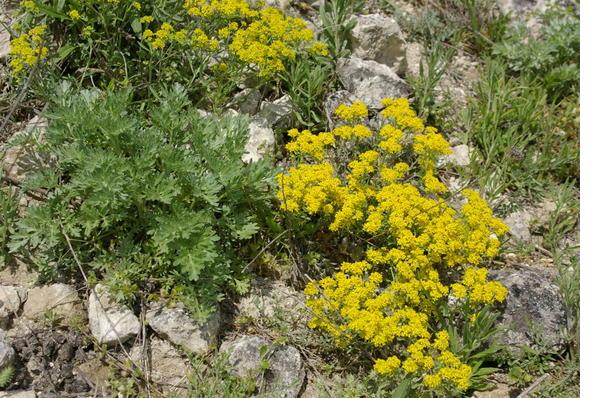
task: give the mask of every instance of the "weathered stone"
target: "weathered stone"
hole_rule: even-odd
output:
[[[210,315],[207,320],[203,322],[199,322],[193,319],[186,311],[182,303],[178,303],[175,308],[170,308],[161,302],[155,302],[150,304],[146,317],[150,326],[154,331],[174,344],[183,348],[193,353],[202,354],[208,353],[216,342],[216,338],[220,328],[221,322],[221,317],[218,311]]]
[[[443,165],[449,164],[463,167],[469,165],[470,163],[471,150],[468,145],[462,144],[451,148],[453,153],[440,159],[440,163]]]
[[[468,98],[472,96],[474,85],[479,79],[479,74],[478,69],[479,61],[471,55],[462,51],[458,52],[445,67],[445,71],[434,89],[434,93],[435,101],[440,103],[449,99],[451,100],[456,113],[466,106]]]
[[[262,393],[270,397],[294,398],[298,396],[302,388],[306,374],[300,354],[293,346],[278,346],[261,337],[255,336],[243,336],[233,341],[221,344],[220,352],[228,352],[228,360],[234,374],[239,377],[256,377],[264,382],[259,387]],[[269,363],[265,370],[261,363]]]
[[[394,19],[382,14],[370,14],[356,16],[356,24],[351,31],[351,44],[353,51],[353,56],[367,60],[372,60],[388,66],[396,73],[402,75],[406,74],[406,53],[404,36],[397,23]]]
[[[557,209],[557,203],[547,198],[545,198],[532,209],[532,213],[534,220],[534,222],[540,225],[547,225],[551,220],[553,214]]]
[[[261,160],[265,156],[273,151],[275,144],[275,134],[269,123],[263,116],[255,115],[250,119],[248,133],[249,137],[245,147],[245,152],[242,156],[242,162],[249,163]],[[225,111],[224,115],[235,116],[239,114],[237,110],[230,108]],[[210,117],[212,113],[198,108],[197,111],[202,117]]]
[[[69,320],[80,319],[85,319],[85,313],[80,299],[77,294],[77,291],[71,286],[60,283],[33,288],[28,291],[28,297],[23,307],[23,315],[27,318],[34,320],[40,319],[49,311],[60,317],[63,323],[68,323]]]
[[[149,373],[151,380],[161,386],[164,394],[169,396],[186,397],[188,396],[187,392],[188,380],[187,376],[191,370],[189,363],[170,343],[153,336],[149,343],[147,356],[144,354],[142,345],[135,345],[132,349],[130,353],[132,360],[136,365]]]
[[[141,324],[135,314],[127,307],[117,302],[110,294],[108,287],[97,283],[89,297],[88,312],[89,326],[93,336],[97,339],[100,344],[105,344],[112,346],[126,341],[137,336],[141,329]]]
[[[364,102],[369,108],[376,109],[382,109],[381,101],[383,98],[390,97],[395,98],[408,97],[409,93],[409,87],[406,82],[398,77],[388,66],[369,60],[362,60],[355,57],[339,59],[337,63],[337,73],[344,87],[352,94]]]
[[[254,115],[258,112],[261,102],[262,96],[259,90],[250,88],[247,88],[234,95],[233,100],[227,105],[230,107],[240,112],[245,114]]]
[[[10,51],[10,35],[8,31],[7,31],[2,23],[0,23],[0,60],[6,59]]]
[[[24,181],[28,171],[35,170],[47,162],[38,155],[30,144],[16,145],[8,144],[4,146],[0,147],[0,163],[4,171],[6,176],[20,182]],[[35,131],[39,134],[38,140],[43,141],[46,129],[48,125],[47,119],[35,115],[28,123],[24,130],[16,133],[14,137],[20,136],[31,133]]]
[[[245,147],[245,152],[241,159],[247,163],[254,162],[263,159],[263,157],[273,150],[275,143],[275,135],[267,120],[261,117],[255,117],[251,119],[249,126],[249,138]]]
[[[406,76],[416,78],[420,76],[420,71],[421,63],[423,59],[424,50],[423,45],[417,42],[406,43],[405,48]],[[424,64],[424,73],[427,74],[427,66],[428,65]]]
[[[0,328],[0,369],[2,369],[13,361],[15,354],[15,352],[6,335],[6,332]]]
[[[4,264],[4,268],[0,270],[0,281],[5,284],[16,285],[27,287],[32,287],[38,279],[38,274],[34,271],[28,269],[27,265],[17,259],[13,267],[12,265]],[[3,264],[0,264],[1,267]]]
[[[285,11],[289,9],[291,4],[290,0],[264,0],[264,4],[269,7],[277,8],[283,11]],[[259,5],[259,0],[249,0],[249,4],[253,7],[257,7],[258,3]]]
[[[10,391],[0,392],[0,398],[36,398],[37,396],[35,391],[33,390],[23,390],[19,391]]]
[[[307,309],[304,304],[304,298],[302,294],[297,292],[280,281],[276,281],[264,278],[255,278],[252,283],[252,288],[248,295],[244,296],[237,305],[238,311],[238,315],[253,318],[259,320],[272,318],[279,314],[285,312],[286,321],[291,322],[299,321],[307,318]]]
[[[514,239],[518,241],[525,242],[531,242],[531,233],[529,229],[529,224],[534,219],[533,215],[529,211],[525,210],[520,210],[510,214],[503,220],[509,228],[510,232]]]
[[[292,124],[294,115],[294,108],[292,100],[289,95],[284,95],[284,96],[274,101],[263,101],[260,106],[260,115],[274,128],[283,128],[288,127]]]
[[[100,360],[97,358],[93,358],[76,366],[73,371],[75,375],[84,380],[98,392],[98,396],[102,397],[106,396],[110,396],[109,391],[109,382],[112,370]]]
[[[13,315],[17,314],[20,309],[22,304],[27,299],[27,290],[23,287],[4,285],[0,285],[0,327],[6,326],[8,322]]]
[[[409,0],[390,0],[390,4],[394,6],[394,14],[402,20],[410,20],[415,21],[420,19],[425,7],[420,7],[416,6]]]
[[[498,5],[501,10],[505,13],[513,12],[514,16],[518,16],[524,13],[532,11],[544,11],[546,8],[549,1],[545,0],[498,0]]]
[[[522,346],[535,347],[540,338],[545,345],[555,349],[563,349],[565,342],[561,332],[567,327],[567,309],[561,295],[559,287],[554,282],[556,274],[550,269],[527,267],[523,266],[516,269],[510,269],[490,270],[489,275],[490,279],[499,281],[509,290],[503,313],[499,320],[499,326],[507,329],[498,338],[499,343],[509,346],[511,350],[516,351]]]
[[[511,398],[511,392],[512,390],[509,385],[501,383],[496,384],[494,388],[488,391],[478,391],[474,392],[473,397],[476,398]]]

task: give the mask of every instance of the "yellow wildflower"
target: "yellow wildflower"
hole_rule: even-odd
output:
[[[334,112],[336,116],[343,120],[352,120],[364,118],[368,117],[368,110],[366,104],[362,102],[354,102],[349,106],[345,104],[342,104],[336,108],[335,112]]]
[[[374,368],[376,372],[382,375],[388,375],[396,371],[400,366],[400,361],[397,356],[391,356],[384,360],[382,359],[376,359],[375,361]]]
[[[81,17],[80,13],[76,10],[72,9],[74,10],[69,11],[68,16],[74,21],[80,20],[81,18]]]

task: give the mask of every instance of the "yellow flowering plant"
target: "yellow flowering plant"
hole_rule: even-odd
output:
[[[167,85],[181,83],[200,99],[208,99],[213,108],[219,108],[240,84],[252,80],[267,83],[283,71],[298,58],[312,58],[327,55],[326,45],[318,41],[302,19],[285,15],[280,9],[265,7],[263,2],[250,2],[246,0],[163,0],[148,2],[123,0],[61,1],[44,0],[35,2],[21,1],[23,19],[18,36],[12,40],[11,63],[13,75],[23,75],[40,59],[48,58],[61,72],[101,86],[113,82],[149,91],[152,84]],[[45,32],[48,43],[42,46],[41,37]]]
[[[308,326],[330,334],[338,347],[361,345],[372,353],[374,370],[383,377],[400,376],[413,379],[423,390],[444,396],[469,389],[475,369],[464,361],[455,343],[451,348],[449,333],[457,326],[471,321],[505,299],[507,290],[499,283],[487,280],[487,270],[481,265],[498,253],[501,238],[508,230],[475,190],[462,190],[463,205],[452,205],[447,187],[439,178],[437,166],[440,157],[452,153],[449,144],[434,127],[426,126],[404,98],[390,99],[382,100],[381,123],[377,128],[367,123],[368,109],[363,103],[339,106],[335,113],[342,124],[329,132],[313,133],[309,131],[289,130],[291,141],[286,147],[296,160],[287,171],[278,175],[280,207],[283,212],[321,223],[323,232],[353,240],[357,246],[364,246],[359,257],[342,262],[333,274],[306,284],[306,305],[314,312]]]

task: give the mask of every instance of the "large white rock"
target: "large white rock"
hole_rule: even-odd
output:
[[[556,272],[552,268],[532,267],[522,266],[516,269],[507,268],[489,271],[489,279],[501,282],[508,290],[508,294],[503,312],[498,321],[502,332],[497,338],[500,343],[509,347],[512,352],[517,351],[524,346],[536,348],[539,338],[546,347],[538,347],[559,350],[565,347],[566,342],[562,333],[567,328],[567,308],[561,295],[560,288],[555,284]]]
[[[285,95],[274,101],[263,101],[260,106],[260,114],[273,128],[279,128],[290,127],[293,121],[294,111],[293,101],[289,95]]]
[[[306,375],[300,354],[296,348],[289,346],[278,346],[261,337],[245,335],[232,341],[222,343],[219,352],[228,354],[229,364],[232,368],[232,373],[238,377],[255,377],[262,381],[259,387],[260,392],[266,396],[276,398],[297,398],[302,388]],[[261,363],[268,363],[268,367],[264,369]]]
[[[27,299],[27,291],[24,287],[5,285],[0,285],[0,327],[5,326],[12,316],[16,314],[20,310],[22,303]]]
[[[302,293],[296,291],[282,282],[265,278],[258,277],[253,280],[251,289],[249,293],[241,298],[237,306],[238,312],[238,316],[252,318],[258,321],[265,319],[270,319],[285,314],[285,322],[293,323],[296,322],[307,322],[310,317],[308,315],[308,309],[304,304],[304,297]]]
[[[242,156],[242,160],[246,163],[254,162],[263,159],[264,156],[273,151],[275,143],[275,135],[273,129],[269,126],[269,122],[262,117],[255,117],[251,119],[249,126],[249,138],[245,147],[245,152]]]
[[[115,300],[110,293],[108,287],[97,283],[89,297],[88,312],[89,326],[93,336],[97,339],[100,344],[106,344],[110,346],[125,342],[137,336],[141,329],[141,324],[135,314],[129,308]]]
[[[190,365],[186,358],[178,352],[176,348],[168,342],[154,336],[150,340],[148,347],[148,352],[144,353],[142,345],[135,345],[130,352],[131,359],[135,364],[149,374],[151,380],[155,382],[157,386],[161,386],[163,394],[170,396],[181,397],[187,397],[188,375],[191,371]]]
[[[25,177],[28,172],[37,168],[46,163],[35,151],[31,145],[12,145],[11,143],[0,146],[0,164],[6,176],[20,182],[24,181]],[[48,125],[47,119],[35,115],[27,124],[24,130],[17,132],[14,137],[35,132],[39,133],[38,138],[42,142]]]
[[[0,60],[2,60],[6,58],[9,54],[10,50],[10,36],[9,32],[5,29],[4,25],[0,23]]]
[[[406,71],[405,75],[408,77],[418,78],[420,76],[420,72],[421,62],[424,62],[423,66],[424,70],[423,71],[425,75],[428,73],[426,64],[424,61],[424,49],[422,44],[417,42],[406,43],[405,48]]]
[[[37,396],[35,391],[33,390],[23,390],[19,391],[12,391],[0,392],[0,398],[36,398]]]
[[[253,88],[246,88],[235,94],[230,102],[227,106],[239,112],[251,115],[255,115],[258,111],[261,103],[262,97],[260,90]]]
[[[27,300],[23,307],[23,316],[29,319],[36,320],[41,319],[44,315],[50,311],[62,319],[62,323],[68,323],[69,320],[78,318],[85,319],[85,314],[82,303],[76,291],[72,286],[61,283],[49,285],[29,289]]]
[[[161,302],[154,302],[149,305],[146,317],[151,328],[158,334],[172,343],[185,349],[193,353],[202,354],[208,353],[216,342],[216,338],[221,324],[221,317],[218,311],[212,314],[203,322],[198,322],[189,315],[182,304],[178,303],[176,307],[170,308]]]
[[[452,147],[452,154],[445,156],[440,159],[440,165],[444,165],[449,164],[462,167],[470,165],[471,150],[468,145],[463,144]]]
[[[530,223],[533,221],[534,217],[527,209],[523,209],[512,213],[503,220],[508,227],[512,236],[514,241],[527,243],[531,241],[532,237],[530,230]]]
[[[372,60],[387,65],[397,74],[404,75],[406,71],[406,58],[405,41],[404,36],[398,24],[394,19],[382,14],[369,14],[356,16],[357,23],[351,31],[351,44],[353,51],[353,55],[361,59]]]
[[[12,346],[8,340],[6,335],[4,331],[0,328],[0,370],[11,363],[14,357],[15,352]]]
[[[354,57],[350,58],[342,58],[338,60],[336,68],[337,73],[343,85],[349,92],[362,101],[370,108],[375,109],[382,109],[381,100],[388,97],[393,98],[409,97],[409,87],[406,82],[398,77],[388,66],[369,60],[364,60]]]

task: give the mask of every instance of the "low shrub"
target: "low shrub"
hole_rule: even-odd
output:
[[[407,99],[384,99],[381,114],[382,126],[375,131],[363,122],[369,114],[363,102],[340,106],[335,113],[344,123],[330,132],[315,133],[290,129],[289,134],[293,139],[286,147],[296,160],[287,173],[278,174],[280,209],[293,217],[297,225],[318,224],[322,235],[333,235],[349,240],[360,253],[341,263],[333,275],[308,283],[305,289],[308,304],[314,315],[308,326],[322,330],[331,336],[338,347],[349,349],[360,347],[373,361],[375,371],[385,377],[408,379],[419,396],[433,395],[448,396],[469,388],[481,362],[469,362],[480,343],[468,342],[469,350],[458,349],[456,330],[466,323],[486,324],[491,306],[505,299],[507,291],[500,283],[487,280],[487,269],[479,266],[497,254],[501,236],[509,230],[493,213],[476,191],[465,189],[454,199],[436,173],[439,157],[452,153],[449,144],[435,128],[425,125],[410,107]]]
[[[4,187],[0,186],[0,267],[9,265],[11,259],[9,254],[7,245],[14,230],[15,223],[18,218],[18,206],[17,193],[9,187]],[[0,169],[0,181],[2,181],[2,172]]]
[[[78,261],[90,278],[104,278],[114,287],[121,299],[133,300],[140,289],[177,295],[210,304],[221,298],[225,288],[243,288],[241,273],[245,255],[250,256],[247,244],[259,231],[262,218],[268,213],[273,172],[267,161],[244,164],[241,160],[248,134],[247,119],[241,116],[221,118],[201,115],[189,102],[182,87],[161,93],[159,102],[146,103],[147,110],[133,102],[131,90],[104,93],[88,90],[76,93],[65,90],[57,95],[48,112],[49,125],[44,142],[35,149],[52,162],[47,168],[31,175],[26,184],[26,189],[43,189],[47,191],[47,200],[29,208],[23,219],[19,220],[9,245],[12,251],[32,253],[31,260],[46,280],[78,274]]]
[[[298,57],[327,54],[327,45],[315,40],[313,33],[302,19],[287,16],[278,9],[264,6],[262,2],[250,3],[245,0],[191,0],[181,1],[165,0],[149,2],[115,0],[103,1],[26,0],[21,2],[22,18],[17,30],[21,34],[12,40],[10,65],[15,76],[20,78],[38,63],[46,70],[56,70],[59,75],[76,77],[79,82],[107,88],[107,84],[132,85],[138,93],[148,94],[156,83],[171,85],[177,83],[185,85],[191,95],[200,102],[219,110],[233,91],[244,82],[266,83]]]
[[[557,101],[567,96],[579,93],[579,62],[580,50],[579,19],[573,10],[563,7],[551,8],[541,16],[543,24],[540,28],[539,37],[534,37],[526,26],[518,25],[510,29],[505,36],[504,40],[494,44],[492,54],[505,61],[508,69],[513,75],[529,76],[539,80],[548,92],[550,100]]]

